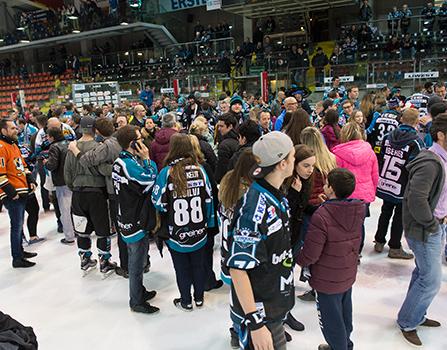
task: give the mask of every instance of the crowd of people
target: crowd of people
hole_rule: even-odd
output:
[[[4,45],[10,45],[15,44],[23,40],[31,41],[73,33],[73,31],[83,31],[95,29],[118,24],[124,19],[129,20],[125,7],[119,13],[118,6],[118,1],[110,1],[107,14],[98,5],[96,0],[81,0],[79,9],[72,4],[64,5],[58,8],[50,8],[46,10],[31,11],[18,13],[16,20],[16,30],[5,34],[3,38]]]
[[[184,312],[203,307],[207,294],[227,282],[232,293],[230,338],[233,349],[284,349],[291,338],[284,325],[296,331],[303,331],[305,326],[290,313],[295,301],[294,267],[301,268],[300,280],[309,283],[310,288],[300,299],[317,303],[322,331],[327,343],[319,346],[319,350],[352,349],[352,290],[365,239],[365,221],[369,214],[369,206],[377,197],[383,200],[375,237],[374,251],[381,255],[389,245],[388,257],[392,259],[415,259],[416,265],[407,294],[397,317],[397,322],[406,340],[415,345],[423,344],[417,333],[418,326],[439,327],[440,323],[426,317],[427,310],[440,288],[447,219],[447,115],[446,88],[443,83],[427,83],[409,97],[402,96],[399,86],[368,93],[360,100],[358,86],[343,86],[336,76],[322,99],[312,108],[306,99],[306,91],[296,86],[280,90],[271,102],[245,93],[223,94],[218,100],[202,98],[199,93],[177,98],[166,96],[157,99],[151,86],[146,86],[136,104],[91,106],[52,105],[47,115],[42,113],[38,105],[32,105],[23,113],[13,109],[0,122],[0,197],[10,217],[12,267],[30,268],[37,253],[24,251],[23,240],[27,231],[30,244],[43,243],[36,230],[39,217],[38,185],[43,209],[47,212],[53,204],[58,232],[63,233],[61,244],[77,246],[81,271],[92,274],[98,262],[93,255],[91,235],[95,233],[100,272],[105,276],[114,273],[129,279],[129,307],[135,312],[153,314],[160,310],[150,302],[157,293],[143,286],[143,274],[150,270],[149,244],[156,244],[161,253],[166,246],[172,258],[179,294],[172,303]],[[217,236],[222,256],[220,277],[213,269],[213,252]],[[111,241],[117,239],[120,263],[114,262],[111,255]],[[405,251],[401,243],[404,234],[411,252]],[[26,231],[24,227],[25,212],[28,212]]]

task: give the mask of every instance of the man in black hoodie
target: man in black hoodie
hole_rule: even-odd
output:
[[[375,244],[374,248],[376,252],[381,253],[386,243],[386,235],[392,215],[391,237],[388,243],[390,249],[387,257],[397,259],[412,259],[413,255],[404,251],[401,245],[401,240],[403,232],[402,219],[402,202],[405,189],[408,179],[408,173],[406,166],[410,161],[414,159],[425,146],[423,141],[419,137],[416,129],[419,123],[419,113],[417,109],[412,108],[405,111],[402,115],[401,120],[402,124],[390,133],[386,135],[383,141],[381,152],[378,156],[379,166],[379,181],[377,191],[377,196],[383,200],[383,203],[375,237]]]
[[[218,131],[221,136],[221,140],[218,146],[218,161],[215,173],[216,182],[219,183],[228,170],[229,163],[232,156],[237,151],[239,146],[238,135],[236,128],[238,123],[235,117],[230,113],[226,113],[219,117],[217,125]]]
[[[239,126],[238,133],[239,131],[239,148],[236,153],[234,153],[229,162],[228,167],[228,171],[233,170],[240,156],[245,149],[252,147],[255,142],[259,139],[261,135],[260,130],[258,125],[255,121],[251,120],[247,120]]]

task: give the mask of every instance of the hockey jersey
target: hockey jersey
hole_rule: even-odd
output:
[[[423,94],[419,93],[415,93],[406,99],[405,104],[410,104],[419,111],[419,116],[422,117],[426,115],[428,115],[428,105],[429,97]]]
[[[143,223],[144,217],[144,211],[149,212],[150,208],[145,206],[150,200],[151,191],[156,179],[157,173],[157,169],[156,164],[152,161],[144,160],[140,162],[137,157],[126,151],[122,151],[113,164],[112,179],[115,192],[118,198],[118,230],[125,242],[130,243],[136,242],[143,238],[147,232]],[[152,215],[155,223],[155,210]]]
[[[251,185],[248,191],[239,202],[235,209],[228,237],[228,252],[226,258],[226,265],[231,269],[245,270],[249,276],[257,309],[267,323],[283,320],[294,305],[294,286],[293,259],[289,226],[289,208],[287,200],[281,192],[274,188],[264,180],[260,180]],[[242,324],[246,316],[232,284],[231,297],[231,319],[238,324]]]
[[[29,187],[30,175],[31,175],[27,169],[20,150],[16,143],[3,136],[0,136],[0,200],[6,197],[12,198],[17,195],[27,195],[29,192]]]
[[[211,228],[215,226],[215,219],[212,190],[210,182],[206,173],[203,167],[195,165],[185,166],[187,182],[187,192],[185,196],[178,196],[175,191],[174,184],[170,175],[171,166],[167,166],[163,168],[157,178],[152,194],[152,201],[157,211],[161,212],[165,216],[167,225],[167,239],[166,244],[172,249],[178,252],[193,252],[203,247],[207,241],[207,228]]]
[[[420,151],[425,147],[424,143],[418,136],[417,132],[413,127],[406,125],[401,125],[389,134],[385,136],[378,159],[379,167],[379,178],[377,190],[377,196],[382,199],[394,203],[401,203],[405,190],[408,179],[408,171],[405,166],[417,156]]]
[[[400,115],[397,111],[393,110],[388,110],[383,113],[376,119],[372,122],[369,128],[371,131],[368,137],[368,141],[369,141],[373,149],[376,154],[380,154],[382,143],[385,136],[394,130],[399,126]]]

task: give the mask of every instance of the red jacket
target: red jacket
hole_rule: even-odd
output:
[[[366,210],[364,202],[357,200],[328,200],[317,209],[311,218],[304,245],[298,256],[297,263],[303,267],[310,266],[311,276],[309,283],[316,291],[331,294],[342,293],[350,289],[356,280],[358,257],[362,234],[362,227]]]
[[[323,188],[325,183],[325,179],[321,173],[318,169],[315,169],[314,173],[312,186],[312,190],[309,201],[309,205],[314,206],[318,206],[323,202],[319,199],[319,195],[324,193],[324,189]]]
[[[337,138],[333,127],[338,128],[339,133],[341,131],[340,130],[339,126],[325,125],[321,130],[321,132],[324,138],[326,144],[329,150],[332,151],[333,147],[334,147],[339,144],[340,144],[340,140],[338,139]]]
[[[156,133],[154,141],[151,144],[150,155],[151,159],[157,164],[158,172],[163,168],[163,164],[164,160],[168,153],[170,148],[170,139],[173,134],[177,133],[177,131],[171,128],[162,128]]]

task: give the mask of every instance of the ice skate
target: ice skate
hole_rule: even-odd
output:
[[[100,271],[102,275],[102,279],[106,279],[107,278],[114,273],[117,267],[117,264],[113,262],[109,262],[111,261],[108,259],[101,259],[100,262]]]
[[[81,255],[81,263],[82,277],[86,277],[89,273],[95,269],[96,269],[97,260],[95,259],[91,259],[91,257],[88,257],[84,255]]]

